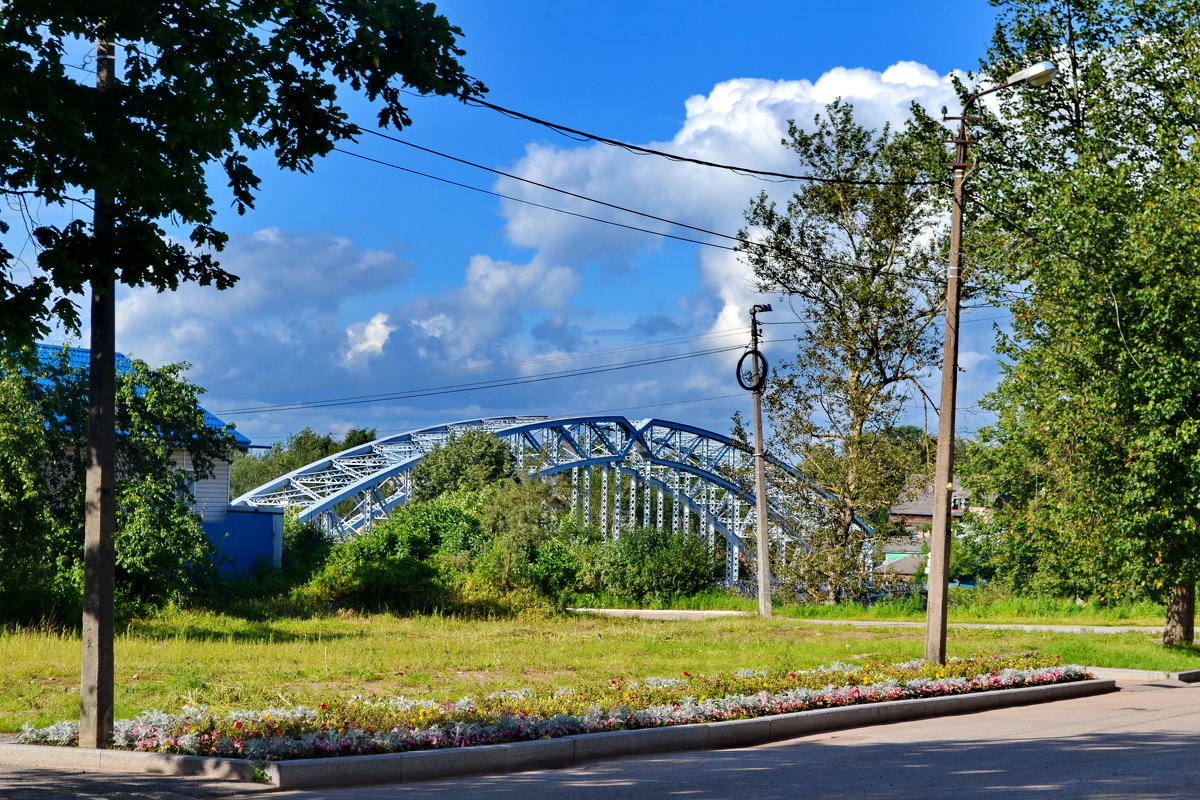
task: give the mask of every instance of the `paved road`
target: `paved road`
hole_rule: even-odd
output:
[[[422,783],[274,793],[269,797],[293,800],[424,800],[469,798],[483,800],[640,800],[676,796],[697,800],[771,800],[787,798],[864,798],[1029,800],[1046,798],[1195,800],[1200,794],[1200,686],[1164,682],[1126,687],[1120,692],[1047,704],[826,733],[750,748],[613,759],[575,768]],[[43,770],[35,774],[0,772],[0,796],[8,800],[56,800],[69,797],[151,800],[170,797],[251,796],[232,786],[206,786],[192,782],[145,778],[136,783],[103,776],[63,776]]]

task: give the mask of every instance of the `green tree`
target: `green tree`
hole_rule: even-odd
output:
[[[331,434],[318,434],[310,426],[289,435],[285,441],[275,443],[263,454],[238,453],[231,464],[230,491],[232,498],[242,494],[301,467],[347,449],[371,442],[377,438],[375,429],[351,427],[340,440]]]
[[[803,169],[840,182],[804,184],[781,209],[763,193],[749,205],[740,256],[753,267],[760,292],[784,294],[805,324],[796,336],[796,355],[779,366],[767,385],[765,401],[773,432],[770,446],[777,456],[799,464],[802,471],[828,493],[827,509],[795,509],[794,516],[811,518],[803,540],[777,556],[788,578],[816,594],[835,601],[870,568],[870,559],[852,522],[896,501],[912,474],[923,470],[923,449],[893,429],[906,401],[915,394],[917,378],[938,361],[933,325],[940,301],[941,239],[935,235],[943,206],[941,188],[932,184],[940,158],[941,128],[915,106],[910,121],[899,130],[870,131],[855,121],[851,105],[837,100],[816,117],[811,134],[792,122],[784,144],[796,153]],[[793,486],[793,497],[809,496],[804,486]],[[788,476],[775,474],[772,481],[789,482]]]
[[[1001,558],[1010,583],[1065,594],[1108,598],[1133,593],[1168,600],[1167,644],[1192,640],[1194,589],[1200,571],[1200,343],[1191,332],[1200,322],[1200,98],[1199,7],[1194,1],[1011,0],[1004,2],[992,49],[983,65],[983,77],[990,80],[1041,59],[1058,62],[1064,78],[1043,90],[1001,96],[999,115],[983,115],[975,187],[974,250],[988,246],[998,286],[1021,288],[1012,304],[1014,323],[997,347],[1007,361],[1002,384],[987,402],[999,421],[984,432],[968,479],[976,493],[996,498],[998,507],[988,526],[1003,539]]]
[[[210,250],[220,250],[227,237],[213,227],[215,202],[210,193],[208,165],[218,165],[239,212],[252,208],[260,180],[250,165],[249,153],[266,149],[282,168],[307,171],[339,141],[357,136],[360,127],[346,113],[336,93],[342,84],[381,104],[376,122],[401,129],[411,122],[401,91],[465,97],[485,88],[465,74],[457,60],[463,53],[455,41],[462,34],[429,4],[417,1],[249,0],[233,4],[208,0],[180,3],[123,1],[100,6],[71,1],[11,0],[0,9],[0,63],[7,65],[7,88],[0,100],[0,191],[22,207],[39,202],[71,212],[75,201],[96,192],[113,200],[111,229],[99,241],[91,223],[80,219],[49,225],[28,214],[26,221],[38,245],[36,265],[0,249],[0,338],[29,343],[47,332],[51,317],[74,328],[80,321],[71,299],[96,278],[113,278],[127,285],[172,289],[187,279],[226,288],[237,278],[221,269]],[[100,37],[116,42],[123,69],[100,97],[71,60]],[[167,235],[165,221],[187,228],[184,236]]]
[[[420,460],[411,473],[414,486],[411,501],[422,502],[432,500],[449,491],[480,489],[503,479],[515,476],[516,458],[508,445],[487,431],[469,430],[459,434],[451,434],[446,445],[435,447]]]
[[[76,331],[80,322],[71,296],[91,287],[91,467],[87,484],[87,564],[81,743],[101,747],[109,744],[112,712],[112,544],[115,528],[112,408],[116,284],[173,289],[183,280],[229,288],[237,277],[221,269],[214,255],[228,240],[216,227],[207,168],[220,165],[239,213],[253,206],[260,180],[250,165],[250,153],[266,149],[282,169],[307,171],[338,142],[360,133],[338,101],[338,87],[345,86],[381,103],[377,123],[401,128],[411,121],[400,97],[403,90],[462,97],[485,89],[461,70],[456,37],[462,33],[421,0],[245,0],[234,4],[212,0],[149,3],[120,0],[98,7],[75,1],[8,0],[0,10],[0,60],[7,68],[7,89],[0,98],[0,192],[25,213],[23,222],[37,246],[35,266],[0,245],[0,339],[21,346],[45,334],[52,319]],[[94,89],[79,80],[68,55],[95,41],[96,80]],[[77,207],[92,208],[92,219],[44,225],[28,203],[56,206],[72,218]],[[167,235],[166,222],[184,229],[183,235]],[[123,55],[122,73],[116,70],[116,53]]]
[[[0,520],[0,617],[21,621],[68,621],[79,612],[82,572],[83,483],[86,464],[87,378],[83,370],[70,366],[65,349],[49,360],[40,360],[29,351],[0,352]],[[119,379],[117,505],[120,512],[116,538],[117,595],[128,604],[158,603],[194,590],[213,574],[213,551],[191,506],[191,482],[211,476],[215,460],[227,457],[235,445],[231,432],[208,427],[197,400],[200,390],[182,378],[183,364],[154,369],[134,359]]]

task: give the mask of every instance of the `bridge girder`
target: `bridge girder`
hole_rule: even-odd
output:
[[[467,420],[424,428],[378,439],[314,462],[234,498],[233,505],[282,506],[292,510],[299,521],[319,521],[337,537],[346,538],[384,518],[412,495],[411,471],[426,453],[449,442],[451,436],[474,430],[486,430],[510,445],[527,474],[548,477],[571,469],[574,476],[587,475],[586,495],[573,491],[573,510],[590,519],[593,472],[608,469],[627,480],[603,481],[601,529],[619,536],[626,485],[633,494],[628,504],[631,515],[636,515],[636,490],[643,489],[643,525],[650,508],[650,494],[657,494],[660,516],[664,496],[671,499],[672,527],[678,527],[681,515],[695,514],[700,530],[720,534],[727,544],[727,579],[737,580],[737,555],[744,553],[755,525],[755,502],[752,480],[752,450],[725,435],[686,424],[656,418],[633,420],[617,415],[568,417],[512,416]],[[771,467],[792,477],[788,487],[773,485],[768,489],[768,513],[772,538],[797,534],[802,523],[795,518],[796,499],[786,491],[798,487],[809,505],[823,506],[830,496],[791,466],[768,455]],[[858,520],[857,525],[869,534],[870,527]]]

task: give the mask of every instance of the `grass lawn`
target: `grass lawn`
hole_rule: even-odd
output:
[[[1012,596],[1000,590],[951,587],[948,616],[949,622],[1011,624],[1058,624],[1100,626],[1132,626],[1163,627],[1166,609],[1160,604],[1142,602],[1101,605],[1088,603],[1080,604],[1043,596]],[[865,607],[859,604],[849,603],[834,605],[799,605],[774,602],[774,614],[801,619],[851,619],[858,620],[925,621],[925,612],[918,599],[879,602]],[[670,608],[708,610],[717,609],[757,611],[757,600],[733,596],[723,591],[714,590],[675,602]],[[618,598],[588,598],[593,607],[626,608],[629,602]]]
[[[740,617],[698,621],[657,621],[587,616],[552,616],[532,613],[518,618],[483,620],[443,617],[345,616],[256,622],[218,614],[175,611],[133,623],[116,641],[117,718],[128,717],[151,707],[174,712],[186,704],[206,704],[215,710],[256,709],[285,705],[317,705],[334,697],[370,693],[449,699],[521,687],[554,689],[624,679],[726,672],[741,668],[806,668],[836,661],[900,661],[923,654],[923,629],[869,629],[807,624],[784,615],[768,620]],[[28,721],[40,725],[77,717],[80,643],[76,635],[27,630],[0,632],[0,731],[12,732]],[[1149,634],[1082,635],[951,629],[949,649],[951,656],[1035,650],[1085,665],[1170,670],[1200,668],[1200,648],[1165,649]]]

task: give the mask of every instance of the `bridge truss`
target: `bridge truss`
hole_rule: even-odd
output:
[[[425,454],[467,431],[484,430],[510,445],[525,473],[548,478],[568,473],[571,508],[581,524],[613,537],[636,525],[691,531],[725,548],[727,581],[739,580],[739,562],[747,559],[747,544],[754,541],[756,524],[752,450],[727,436],[690,425],[659,419],[630,420],[622,416],[550,417],[514,416],[470,420],[429,427],[382,438],[314,462],[235,498],[232,504],[289,508],[300,521],[316,521],[340,539],[366,529],[412,497],[412,470]],[[768,482],[769,531],[773,540],[789,537],[803,541],[805,533],[828,508],[825,493],[791,466],[767,456],[776,479]],[[565,476],[558,478],[566,494]]]

